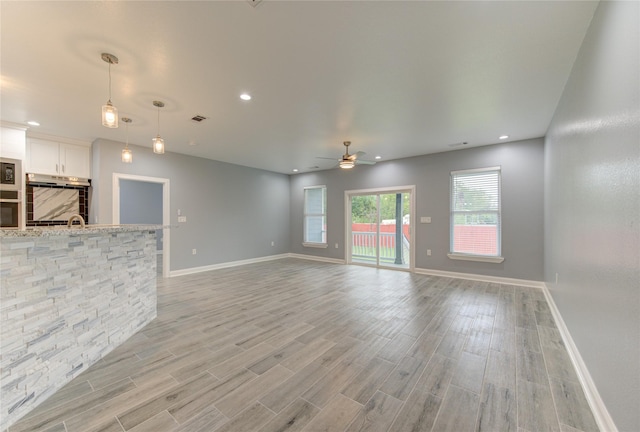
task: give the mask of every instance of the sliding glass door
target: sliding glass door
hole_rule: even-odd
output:
[[[412,190],[377,190],[375,191],[347,191],[348,207],[347,224],[348,228],[347,239],[349,243],[348,262],[381,267],[387,267],[407,269],[412,269],[412,245],[411,226]]]

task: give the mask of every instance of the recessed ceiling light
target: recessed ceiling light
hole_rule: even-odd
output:
[[[498,137],[500,138],[498,139],[503,140],[507,139],[510,137],[507,135],[502,135]]]
[[[26,123],[32,126],[41,126],[39,125],[41,124],[36,121],[29,121]]]
[[[247,93],[242,93],[240,96],[241,99],[247,101],[251,100],[252,96]]]
[[[298,172],[300,170],[296,169],[291,170],[294,172]]]
[[[381,156],[377,155],[379,156],[375,156],[376,161],[377,160],[380,160],[381,158]]]

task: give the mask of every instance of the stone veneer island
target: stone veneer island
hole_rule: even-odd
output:
[[[149,225],[128,225],[97,227],[88,224],[85,228],[38,228],[23,230],[0,230],[0,381],[1,393],[0,430],[4,430],[154,319],[157,314],[156,271],[156,231],[161,226]]]

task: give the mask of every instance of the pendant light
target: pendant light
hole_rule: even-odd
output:
[[[118,64],[118,58],[112,54],[106,53],[102,53],[101,57],[103,61],[107,62],[109,65],[109,98],[106,104],[102,106],[102,125],[109,128],[118,128],[118,111],[116,107],[112,105],[111,98],[111,64]]]
[[[128,131],[129,125],[132,121],[132,119],[124,117],[123,116],[122,121],[126,123],[126,141],[125,148],[122,150],[121,159],[123,163],[132,163],[133,155],[132,157],[132,152],[128,147]]]
[[[160,119],[159,121],[160,115],[160,108],[164,107],[164,103],[160,101],[153,101],[153,105],[158,108],[158,133],[156,137],[152,139],[153,145],[153,149],[154,153],[160,154],[164,154],[165,149],[164,148],[164,141],[161,137],[159,131]]]

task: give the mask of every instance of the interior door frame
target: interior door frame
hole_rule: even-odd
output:
[[[170,223],[170,180],[166,178],[161,178],[118,173],[113,173],[112,198],[112,223],[116,225],[120,223],[120,180],[128,180],[152,183],[158,183],[162,184],[163,214],[162,218],[163,232],[162,248],[163,254],[163,262],[162,277],[167,279],[170,275],[170,231],[169,227]]]
[[[374,267],[381,268],[413,272],[415,271],[415,237],[416,233],[415,206],[416,197],[415,199],[416,185],[406,185],[404,186],[399,186],[379,188],[351,190],[345,190],[344,195],[345,219],[345,235],[344,239],[345,249],[345,264],[367,265],[368,264],[353,262],[352,259],[351,199],[352,196],[361,195],[383,194],[396,193],[410,193],[410,247],[409,260],[410,258],[409,268],[405,268],[388,266],[380,266],[378,262]]]

